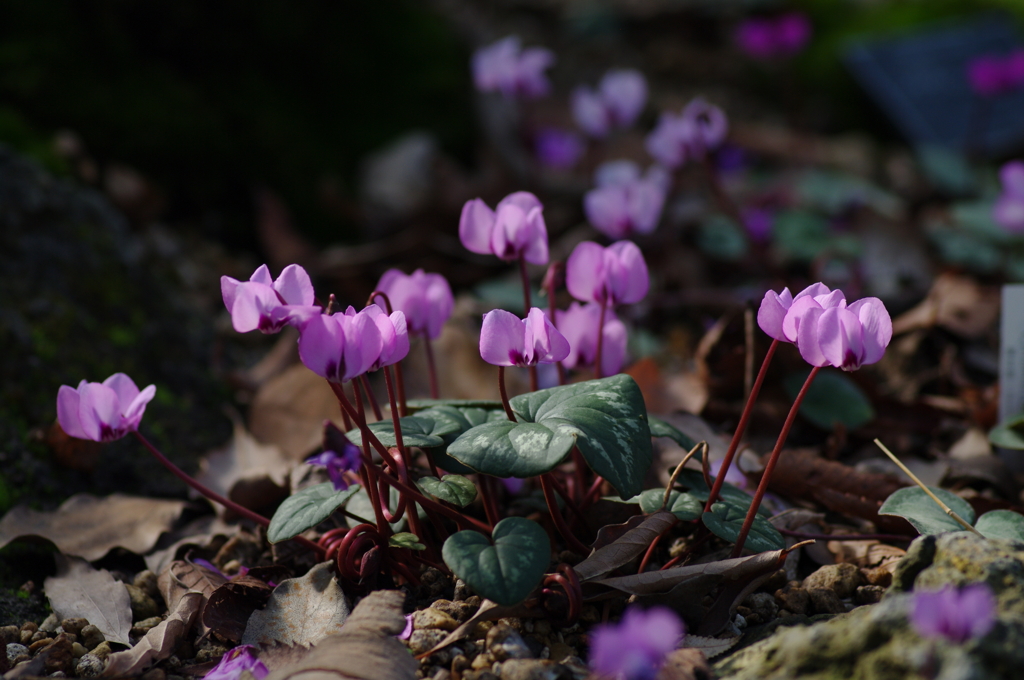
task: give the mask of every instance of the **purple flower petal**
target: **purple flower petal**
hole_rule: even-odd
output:
[[[524,345],[526,349],[528,363],[532,365],[539,363],[552,363],[565,359],[569,352],[570,346],[564,335],[557,330],[541,309],[532,307],[525,321]]]
[[[574,119],[578,127],[589,136],[599,138],[605,137],[608,133],[611,125],[610,115],[600,95],[587,87],[580,87],[572,92],[571,105]]]
[[[578,300],[586,302],[600,302],[604,300],[604,289],[605,267],[604,248],[595,242],[585,241],[578,244],[568,258],[566,266],[566,286],[572,296]]]
[[[461,213],[459,225],[459,236],[463,246],[472,252],[480,254],[491,254],[491,233],[494,228],[495,214],[481,199],[477,198],[469,201],[464,205]]]
[[[131,378],[121,372],[110,375],[102,384],[112,389],[116,395],[119,403],[125,407],[132,403],[139,394],[139,389]]]
[[[314,301],[314,289],[308,273],[301,266],[293,264],[284,268],[277,280],[273,283],[273,287],[280,295],[286,304],[293,305],[312,305]]]
[[[788,288],[784,288],[783,292],[779,294],[772,290],[766,292],[759,309],[757,319],[759,327],[769,336],[779,341],[792,342],[794,341],[786,336],[783,330],[783,321],[789,309],[792,305],[792,296]]]
[[[856,315],[863,330],[863,354],[861,363],[865,366],[880,361],[883,356],[892,336],[892,322],[889,314],[880,300],[872,297],[858,300],[848,306],[848,310]]]
[[[649,289],[649,276],[646,264],[639,247],[631,241],[620,241],[613,244],[606,249],[606,271],[608,278],[612,304],[631,304],[639,301],[645,297]]]
[[[831,308],[824,310],[818,318],[816,328],[814,332],[815,338],[812,342],[831,365],[846,371],[855,370],[860,367],[863,356],[863,331],[857,315],[847,309]],[[799,338],[804,342],[804,334]],[[802,355],[807,358],[801,347]]]
[[[344,354],[346,338],[338,315],[320,315],[307,323],[302,330],[298,343],[299,356],[303,364],[316,374],[329,380],[341,382],[341,375],[344,370]]]
[[[828,365],[829,361],[822,351],[819,342],[818,320],[826,312],[811,299],[805,298],[800,301],[796,301],[787,316],[784,325],[792,318],[796,319],[796,343],[802,357],[812,366],[821,367]],[[799,317],[790,317],[795,310],[800,312]],[[800,305],[805,301],[807,306],[801,310]]]
[[[646,80],[640,71],[629,69],[613,69],[606,73],[599,86],[601,97],[612,121],[619,127],[627,127],[633,123],[643,110],[647,100],[648,93]]]
[[[120,406],[115,392],[107,386],[97,383],[89,383],[79,389],[80,398],[79,417],[82,428],[88,438],[97,441],[110,441],[124,435],[121,431],[121,424]]]
[[[61,385],[58,392],[57,407],[58,421],[62,429],[70,436],[82,439],[90,439],[82,426],[79,412],[80,404],[80,395],[78,390],[66,385]]]
[[[504,366],[524,365],[526,353],[525,338],[525,332],[523,321],[515,315],[504,310],[496,309],[484,315],[481,331],[479,345],[481,357],[488,363],[493,365]]]

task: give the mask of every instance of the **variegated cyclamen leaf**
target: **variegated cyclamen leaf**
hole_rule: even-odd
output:
[[[360,489],[360,485],[352,485],[346,490],[336,491],[330,481],[300,490],[283,501],[274,514],[267,530],[267,538],[270,543],[275,543],[292,538],[313,527],[326,519],[336,510],[343,505]]]
[[[705,525],[713,534],[734,544],[739,536],[748,508],[735,504],[727,499],[713,504],[710,512],[705,512],[702,518]],[[779,531],[761,516],[757,515],[745,540],[744,548],[756,553],[785,549],[785,540]]]
[[[667,505],[663,509],[675,515],[680,521],[689,521],[702,517],[704,503],[693,494],[671,490]],[[657,488],[644,491],[638,496],[640,506],[645,514],[650,514],[661,510],[664,499],[664,489]]]
[[[611,483],[623,498],[635,497],[643,488],[643,478],[651,464],[653,455],[646,411],[639,387],[631,377],[620,374],[608,378],[561,386],[517,396],[510,401],[518,422],[501,421],[489,422],[470,429],[449,446],[447,454],[476,471],[500,477],[530,477],[548,472],[565,458],[575,444],[593,470]]]
[[[426,448],[441,446],[443,442],[441,435],[458,430],[457,425],[450,422],[441,423],[430,419],[422,419],[417,416],[408,416],[400,419],[404,445]],[[388,419],[369,424],[368,427],[384,446],[392,447],[397,445],[392,421]],[[346,437],[352,442],[358,444],[362,442],[360,429],[356,428],[346,433]]]
[[[942,510],[921,488],[915,486],[899,489],[889,496],[878,510],[878,514],[902,517],[908,521],[923,535],[966,530],[962,525]],[[974,510],[968,502],[947,490],[935,487],[928,487],[932,492],[968,524],[973,524],[975,517]]]
[[[439,499],[460,507],[464,507],[472,503],[477,494],[477,490],[472,481],[461,475],[444,475],[440,480],[436,477],[428,476],[417,480],[417,485],[425,492]]]
[[[427,450],[434,463],[443,470],[457,474],[471,474],[476,472],[446,454],[447,447],[466,431],[483,423],[495,421],[508,421],[499,401],[494,408],[485,408],[475,404],[480,403],[488,404],[492,402],[471,402],[466,399],[467,405],[455,405],[445,402],[416,413],[417,418],[437,421],[436,432],[444,428],[445,434],[441,435],[442,444]]]
[[[697,443],[684,433],[667,422],[654,416],[648,415],[649,426],[652,437],[662,437],[672,439],[681,447],[688,451],[692,449]],[[694,458],[699,461],[702,460],[702,452],[698,452]]]

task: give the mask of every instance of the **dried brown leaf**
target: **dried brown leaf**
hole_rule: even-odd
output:
[[[573,567],[580,581],[588,581],[608,573],[628,563],[648,548],[653,540],[677,522],[673,514],[665,511],[659,511],[647,517],[641,524],[610,544],[595,551],[587,558]]]
[[[974,278],[944,272],[936,277],[928,294],[921,303],[893,320],[893,331],[896,335],[917,329],[924,329],[939,325],[958,335],[970,338],[985,334],[995,325],[1000,309],[1000,295],[998,287],[981,285]]]
[[[596,539],[592,545],[593,550],[597,550],[613,543],[630,531],[641,525],[648,518],[642,514],[635,514],[623,523],[615,524],[606,524],[598,530]],[[619,502],[614,505],[624,505]]]
[[[285,459],[294,463],[301,461],[320,446],[323,436],[323,421],[328,419],[341,427],[343,423],[337,398],[326,381],[314,374],[302,364],[296,364],[285,369],[265,382],[256,393],[250,410],[249,425],[253,436],[265,444],[277,446],[283,453]]]
[[[247,431],[241,422],[235,421],[232,440],[224,447],[209,453],[200,463],[200,473],[196,476],[199,482],[245,507],[252,509],[258,509],[280,500],[287,496],[289,488],[288,474],[293,464],[276,445],[262,444]],[[219,515],[226,518],[232,517],[232,513],[219,505],[215,508]]]
[[[154,662],[170,657],[189,631],[201,608],[204,598],[203,593],[191,591],[184,594],[178,601],[176,606],[165,620],[147,632],[145,636],[131,649],[111,654],[101,677],[117,677],[137,674]]]
[[[770,482],[769,490],[791,498],[812,499],[820,489],[829,489],[840,493],[873,500],[883,501],[895,491],[908,485],[903,480],[891,475],[861,471],[847,465],[819,457],[815,451],[807,449],[786,449],[780,456]]]
[[[263,606],[271,596],[272,588],[266,582],[253,576],[245,575],[233,579],[217,588],[209,597],[202,614],[202,624],[218,635],[234,642],[239,642],[245,630],[247,622],[252,613]]]
[[[35,511],[25,506],[18,506],[8,512],[0,522],[0,548],[19,537],[38,536],[53,542],[63,554],[80,556],[90,561],[98,560],[113,548],[121,547],[138,554],[143,554],[153,547],[162,533],[170,529],[185,507],[186,502],[126,496],[117,494],[102,498],[84,494],[76,494],[63,503],[56,511],[48,512]]]
[[[299,664],[308,654],[311,648],[300,645],[273,643],[260,645],[257,655],[260,661],[267,667],[268,671],[272,673],[278,670]]]
[[[299,662],[272,672],[265,680],[414,680],[418,666],[404,645],[393,636],[404,630],[405,620],[401,609],[406,595],[398,591],[375,591],[361,601],[339,632],[325,638]]]
[[[724,581],[739,581],[759,573],[768,565],[779,566],[787,551],[775,550],[739,558],[734,558],[703,564],[678,567],[662,570],[596,580],[591,580],[590,583],[605,586],[635,595],[648,595],[667,592],[680,583],[704,575],[717,575]]]
[[[202,613],[210,596],[218,588],[226,582],[224,576],[199,565],[185,561],[178,560],[173,562],[162,572],[158,576],[158,587],[170,611],[176,610],[179,601],[189,592],[199,592],[202,596],[202,600],[199,606],[199,616],[196,622],[200,635],[204,636],[208,634],[210,629],[203,623]]]
[[[301,578],[287,579],[275,588],[269,599],[265,609],[254,611],[247,623],[242,639],[242,644],[254,644],[278,642],[288,644],[314,645],[326,636],[338,632],[349,616],[350,608],[343,591],[333,575],[332,562],[325,562],[316,566]]]
[[[709,680],[715,676],[702,649],[693,647],[684,647],[673,651],[668,654],[664,663],[657,673],[655,680]]]
[[[727,651],[736,645],[742,636],[734,636],[719,638],[705,637],[694,635],[687,635],[684,639],[683,648],[700,649],[708,659],[713,658]]]
[[[83,618],[99,628],[107,640],[130,646],[129,635],[132,623],[131,599],[125,585],[114,579],[108,571],[95,569],[87,562],[80,558],[66,556],[58,553],[55,557],[57,564],[57,574],[44,580],[44,590],[53,610],[61,620],[69,618]]]
[[[478,623],[485,621],[491,621],[507,617],[538,617],[545,616],[545,612],[530,607],[523,603],[510,606],[502,606],[490,600],[484,600],[476,614],[448,634],[445,638],[426,653],[421,654],[419,658],[427,657],[448,646],[468,636],[474,629]]]

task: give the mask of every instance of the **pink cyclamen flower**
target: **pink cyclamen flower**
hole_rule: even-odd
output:
[[[582,305],[578,302],[573,302],[566,311],[556,310],[557,326],[569,342],[570,350],[564,361],[566,368],[580,368],[593,365],[596,357],[597,329],[600,322],[601,308],[598,304],[590,304]],[[625,326],[610,310],[606,310],[603,331],[601,376],[610,376],[619,373],[625,361],[627,346],[627,332]]]
[[[735,39],[739,48],[749,56],[759,60],[767,60],[791,56],[800,52],[809,41],[812,33],[812,27],[806,15],[798,12],[793,12],[773,18],[756,18],[747,20],[741,23],[736,30]]]
[[[861,299],[847,305],[844,299],[835,306],[827,307],[822,305],[814,297],[808,296],[793,302],[783,322],[784,333],[796,332],[796,343],[802,357],[811,365],[819,367],[830,365],[845,371],[855,370],[864,365],[876,363],[881,359],[892,336],[892,324],[890,316],[881,300],[871,297]]]
[[[474,52],[471,64],[475,86],[482,92],[500,91],[507,97],[521,96],[528,97],[538,97],[547,94],[550,89],[550,84],[543,72],[555,62],[554,54],[550,50],[538,47],[523,49],[517,36],[509,36]]]
[[[784,326],[785,319],[794,301],[808,296],[813,298],[823,307],[835,306],[846,299],[840,290],[832,291],[822,283],[815,283],[803,290],[794,297],[786,286],[780,294],[770,290],[766,292],[758,312],[757,321],[762,330],[771,337],[779,341],[795,343],[797,339],[797,326],[799,319],[792,318],[789,327]]]
[[[661,166],[652,166],[643,177],[637,165],[629,161],[617,161],[603,164],[596,173],[597,187],[589,191],[584,198],[584,211],[592,225],[611,239],[623,239],[634,233],[650,233],[655,229],[661,216],[666,196],[669,178]]]
[[[552,324],[541,309],[533,307],[525,320],[505,310],[493,310],[484,315],[479,345],[481,356],[488,363],[499,366],[531,366],[541,363],[553,363],[565,359],[570,350],[568,341]]]
[[[300,359],[313,372],[333,382],[343,382],[367,372],[380,357],[383,345],[380,329],[369,313],[359,312],[352,316],[341,314],[328,315],[322,314],[307,322],[301,332],[298,345]]]
[[[1018,49],[1005,56],[986,54],[973,59],[966,65],[966,75],[972,90],[978,95],[985,97],[991,97],[1015,90],[1024,86],[1024,49]]]
[[[257,680],[261,680],[269,674],[269,669],[256,657],[257,647],[250,645],[240,645],[230,650],[222,657],[215,667],[206,674],[205,679],[210,680],[238,680],[244,671],[249,671]]]
[[[603,678],[619,680],[654,680],[667,655],[679,645],[685,633],[685,626],[676,613],[666,607],[654,607],[646,611],[633,606],[627,609],[619,624],[604,624],[595,627],[589,635],[591,653],[590,665],[595,674]]]
[[[684,107],[681,113],[663,112],[656,127],[646,138],[645,146],[649,154],[664,166],[674,169],[680,167],[689,159],[699,160],[722,145],[728,133],[728,120],[723,110],[697,97]]]
[[[1002,192],[994,205],[992,215],[994,220],[1007,231],[1015,233],[1024,232],[1024,162],[1018,160],[1009,162],[1002,166],[1000,173]]]
[[[241,282],[231,277],[221,276],[221,287],[223,300],[231,316],[234,329],[238,332],[248,332],[257,329],[266,334],[278,332],[287,325],[300,326],[305,322],[320,313],[321,309],[314,304],[314,290],[309,276],[302,266],[287,265],[275,281],[271,276],[266,264],[259,267],[247,282]]]
[[[464,206],[460,217],[459,230],[460,240],[467,249],[478,254],[493,254],[504,260],[515,260],[521,257],[531,264],[547,264],[549,258],[546,226],[543,216],[543,206],[534,194],[522,191],[505,196],[493,211],[479,198],[468,201]]]
[[[752,207],[742,210],[741,215],[743,225],[751,239],[758,243],[762,243],[766,242],[770,239],[774,225],[774,215],[772,211],[761,208]]]
[[[987,585],[980,583],[968,586],[960,590],[948,586],[939,591],[914,593],[912,609],[910,617],[912,625],[918,634],[927,638],[941,638],[957,644],[985,635],[994,626],[997,609],[996,599]]]
[[[381,349],[379,355],[373,362],[368,370],[375,371],[385,366],[389,366],[405,358],[409,351],[409,342],[406,318],[402,311],[396,311],[388,316],[378,305],[371,305],[358,312],[350,305],[344,314],[349,317],[354,317],[358,314],[367,314],[377,326],[381,336]]]
[[[545,128],[538,133],[535,139],[535,153],[540,163],[547,167],[558,169],[570,168],[576,165],[587,149],[584,140],[577,134],[573,132],[556,128]]]
[[[375,289],[387,294],[393,309],[404,313],[408,330],[415,334],[426,334],[431,338],[436,338],[440,335],[443,325],[451,315],[454,307],[454,298],[447,280],[440,274],[426,273],[421,269],[417,269],[409,276],[397,269],[390,269],[383,274]],[[384,300],[376,299],[376,305],[384,308]]]
[[[572,103],[573,114],[578,126],[591,137],[605,137],[613,127],[623,128],[632,125],[643,110],[647,100],[647,84],[642,72],[630,69],[614,69],[607,72],[601,81],[596,91],[584,86],[578,88],[573,92]]]
[[[69,436],[101,442],[114,441],[138,429],[147,404],[154,398],[156,389],[153,384],[140,391],[131,378],[122,373],[115,373],[101,383],[92,383],[82,380],[76,389],[64,384],[59,389],[57,403],[58,422],[62,428]]]
[[[640,249],[631,241],[619,241],[606,248],[594,242],[584,241],[577,245],[566,263],[566,286],[572,296],[584,302],[597,302],[609,305],[637,303],[647,294],[649,287],[649,277],[647,267]]]

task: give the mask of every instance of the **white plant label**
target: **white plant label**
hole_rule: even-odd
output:
[[[1003,285],[1001,303],[1000,351],[999,369],[1000,375],[1000,396],[999,421],[1002,422],[1024,412],[1024,284]]]

